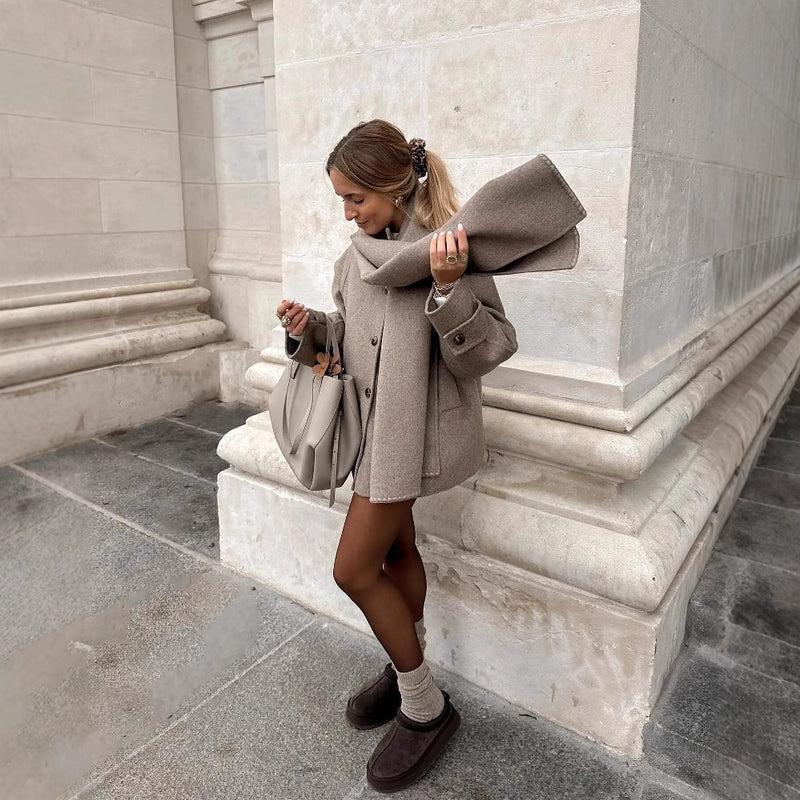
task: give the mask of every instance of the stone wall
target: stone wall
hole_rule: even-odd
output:
[[[629,168],[638,36],[638,3],[627,0],[487,3],[347,3],[275,1],[284,284],[288,293],[312,307],[331,310],[330,283],[333,262],[348,243],[350,229],[322,169],[326,156],[339,138],[357,122],[380,116],[397,124],[408,137],[419,136],[444,157],[465,200],[483,183],[543,151],[551,157],[587,207],[587,220],[581,225],[582,255],[575,271],[498,279],[498,286],[511,319],[526,321],[518,328],[520,351],[486,382],[567,396],[612,400],[616,396]]]
[[[40,3],[4,3],[0,28],[0,292],[5,300],[65,290],[192,278],[185,265],[172,8],[161,0],[132,3],[109,0],[87,3],[46,0]]]
[[[800,107],[797,76],[800,69],[800,5],[789,2],[742,3],[719,0],[697,4],[675,3],[668,0],[643,0],[631,171],[631,189],[620,358],[620,379],[629,386],[625,403],[632,402],[658,382],[694,349],[703,333],[793,269],[800,263]]]

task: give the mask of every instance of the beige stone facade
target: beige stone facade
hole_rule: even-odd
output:
[[[283,460],[261,407],[284,367],[283,334],[271,312],[282,296],[328,311],[332,268],[350,233],[321,167],[333,143],[359,120],[386,117],[445,157],[464,199],[487,180],[544,151],[558,166],[587,209],[579,265],[567,272],[498,278],[508,317],[517,325],[520,351],[483,381],[487,462],[466,484],[414,506],[430,580],[429,653],[435,662],[535,712],[623,752],[638,754],[646,720],[681,641],[686,604],[705,560],[799,366],[800,352],[800,83],[800,11],[790,2],[688,4],[651,0],[425,3],[217,0],[154,0],[133,4],[50,0],[8,5],[0,31],[0,110],[0,408],[7,410],[6,459],[164,412],[203,395],[250,401],[255,416],[223,438],[218,452],[232,465],[218,478],[222,558],[302,602],[362,628],[360,616],[332,582],[331,566],[350,491],[339,490],[335,507],[299,486]]]

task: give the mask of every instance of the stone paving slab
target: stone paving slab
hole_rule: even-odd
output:
[[[720,535],[715,549],[720,552],[793,571],[800,577],[800,512],[767,505],[740,498],[736,503],[730,516]]]
[[[0,729],[0,770],[3,799],[38,800],[59,796],[104,770],[150,739],[229,680],[313,620],[313,614],[241,576],[186,555],[7,468],[0,471],[0,499],[18,498],[15,511],[4,515],[0,529],[0,561],[4,601],[0,606],[0,697],[4,698]]]
[[[758,466],[800,475],[800,441],[790,441],[779,439],[769,439],[766,444],[763,452],[758,462]]]
[[[792,474],[772,469],[757,467],[752,470],[744,487],[741,496],[747,499],[792,510],[800,511],[800,474]]]
[[[216,486],[218,473],[228,468],[228,464],[215,454],[221,435],[178,423],[167,418],[162,418],[151,422],[142,424],[124,431],[117,431],[98,438],[103,442],[120,448],[133,454],[146,457],[159,463],[208,481]]]
[[[198,478],[177,472],[165,466],[141,459],[119,448],[109,446],[97,441],[86,441],[20,462],[20,466],[124,518],[129,519],[158,534],[171,539],[184,546],[214,558],[219,558],[219,537],[216,486]]]
[[[789,399],[789,403],[782,410],[771,433],[770,438],[775,438],[800,442],[800,408],[794,407],[800,404],[800,393],[796,387]],[[794,406],[789,404],[794,403]]]
[[[212,400],[192,405],[182,410],[169,415],[165,418],[180,421],[199,428],[222,435],[234,428],[244,425],[247,418],[264,410],[242,404]]]
[[[355,731],[348,727],[342,714],[350,691],[382,668],[385,659],[375,641],[335,623],[319,621],[285,645],[273,656],[160,739],[157,743],[83,796],[87,800],[110,800],[213,797],[238,798],[268,797],[301,800],[308,798],[368,798],[381,796],[365,785],[365,763],[386,729]],[[440,673],[440,680],[464,718],[449,748],[423,782],[396,797],[445,800],[495,800],[519,798],[529,800],[632,800],[637,794],[637,769],[551,724],[520,715],[517,709],[453,676]]]
[[[694,646],[686,656],[678,660],[662,696],[656,720],[646,729],[646,750],[648,763],[690,784],[716,792],[729,800],[798,800],[800,796],[800,761],[797,756],[800,745],[800,687],[741,666],[702,646]]]

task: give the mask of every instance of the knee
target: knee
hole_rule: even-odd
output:
[[[351,598],[355,598],[367,591],[374,583],[376,579],[375,571],[366,568],[361,564],[349,562],[337,558],[334,564],[333,575],[334,581],[341,590]]]

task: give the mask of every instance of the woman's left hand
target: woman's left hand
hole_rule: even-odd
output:
[[[433,234],[430,244],[430,260],[431,272],[436,283],[441,285],[455,281],[465,272],[468,260],[468,243],[466,231],[460,223],[456,231],[438,232]]]

